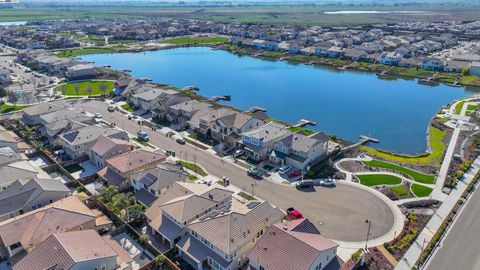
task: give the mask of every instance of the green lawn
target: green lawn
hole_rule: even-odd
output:
[[[122,105],[121,104],[121,108],[129,112],[134,112],[134,108],[127,103]]]
[[[178,37],[180,38],[175,38],[162,41],[162,43],[172,44],[179,45],[187,45],[206,44],[215,44],[224,43],[229,41],[229,39],[225,37],[218,37],[200,38],[182,37]]]
[[[102,84],[106,84],[106,89],[105,93],[113,92],[114,86],[114,82],[110,81],[83,81],[79,82],[74,82],[65,84],[66,88],[65,94],[62,85],[56,87],[55,90],[62,93],[66,96],[89,96],[105,94],[100,90]],[[88,87],[92,87],[92,91],[88,94],[87,90]],[[76,92],[75,88],[77,85],[79,86],[78,93]]]
[[[476,86],[479,86],[480,84],[480,77],[476,76],[465,76],[460,80],[460,84]]]
[[[377,160],[371,160],[373,161],[368,161],[362,162],[366,165],[372,167],[389,169],[398,172],[406,174],[410,176],[416,181],[422,183],[431,184],[435,183],[435,175],[427,174],[422,173],[417,171],[394,164]]]
[[[125,46],[118,45],[116,46],[105,48],[85,48],[72,50],[68,50],[62,51],[57,53],[56,56],[64,58],[73,57],[81,55],[89,54],[106,53],[110,53],[122,51],[122,50],[127,48],[129,47]]]
[[[6,113],[21,110],[29,106],[23,105],[16,105],[2,104],[0,108],[0,113]]]
[[[411,190],[414,195],[418,197],[426,197],[430,195],[433,190],[432,188],[431,188],[416,184],[412,184],[411,186]]]
[[[398,196],[400,197],[404,197],[408,195],[408,192],[404,185],[401,186],[389,187],[390,190]]]
[[[360,183],[366,186],[387,185],[394,185],[399,184],[402,182],[401,178],[392,175],[380,174],[367,174],[363,175],[357,175],[360,181]]]
[[[466,101],[462,101],[456,104],[454,113],[458,115],[460,115],[461,112],[464,104],[465,102]]]
[[[478,105],[474,104],[469,104],[467,107],[467,111],[471,111],[476,109],[477,107],[478,109]]]
[[[184,161],[179,161],[180,164],[184,167],[192,171],[193,171],[202,176],[207,176],[208,174],[200,167],[196,164]]]
[[[376,149],[366,146],[360,146],[361,150],[365,151],[366,154],[387,160],[399,163],[406,163],[414,165],[431,165],[436,167],[440,166],[442,159],[443,152],[445,151],[445,144],[442,142],[446,132],[434,127],[430,127],[430,131],[429,135],[430,143],[432,149],[432,153],[426,153],[415,156],[406,155],[402,154],[391,153],[387,151]]]

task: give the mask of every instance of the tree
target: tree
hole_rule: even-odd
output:
[[[67,92],[67,88],[68,89],[66,85],[67,84],[63,84],[61,87],[62,96],[63,94],[65,96]]]
[[[4,87],[0,85],[0,98],[7,96],[7,91]]]
[[[108,203],[112,201],[113,197],[117,194],[118,194],[118,189],[114,186],[106,186],[108,187],[103,187],[100,192],[100,200],[105,203]]]
[[[80,89],[80,85],[78,84],[74,84],[74,90],[77,96],[79,95]]]
[[[165,255],[161,254],[156,257],[155,258],[155,263],[158,269],[169,269],[166,266],[165,262],[167,259]]]
[[[87,88],[86,86],[86,92],[89,97],[93,91],[93,87],[92,86],[88,86]]]
[[[108,87],[106,83],[100,83],[99,86],[99,90],[101,91],[102,95],[105,95],[106,92]]]
[[[12,91],[8,91],[7,93],[8,101],[14,105],[16,104],[18,100],[18,96]]]

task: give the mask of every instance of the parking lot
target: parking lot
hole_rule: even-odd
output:
[[[219,177],[229,177],[232,184],[253,194],[283,209],[294,207],[298,209],[317,226],[325,236],[336,240],[356,242],[365,240],[367,226],[365,222],[366,218],[372,222],[370,238],[374,239],[387,234],[394,225],[395,220],[393,212],[387,204],[373,193],[350,185],[340,184],[333,188],[317,187],[313,190],[299,191],[290,185],[278,184],[262,180],[256,180],[246,174],[246,170],[211,154],[188,144],[182,145],[176,143],[174,138],[166,137],[161,129],[154,131],[143,128],[148,133],[151,143],[163,149],[175,151],[178,157],[200,164],[209,172]],[[93,113],[101,113],[104,120],[116,123],[116,126],[125,130],[135,135],[140,128],[136,122],[117,112],[108,112],[106,103],[98,101],[87,101],[83,100],[72,102],[78,107]]]

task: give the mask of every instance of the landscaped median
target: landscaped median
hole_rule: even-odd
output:
[[[368,155],[377,157],[381,159],[389,160],[394,162],[410,164],[415,165],[429,165],[439,167],[441,163],[443,154],[446,148],[443,139],[446,132],[438,128],[431,126],[429,134],[429,139],[432,152],[430,153],[426,153],[414,156],[401,154],[392,153],[384,150],[376,149],[366,146],[361,146],[360,149],[364,151]]]
[[[110,81],[100,80],[90,80],[86,81],[71,82],[55,87],[55,91],[61,92],[65,96],[96,96],[109,93],[113,91],[114,87],[115,87],[114,82]]]
[[[363,161],[363,163],[367,166],[371,167],[387,169],[410,176],[412,179],[418,182],[428,184],[434,184],[435,182],[435,175],[427,174],[422,173],[411,169],[394,164],[377,160],[373,160],[369,161]]]
[[[433,190],[432,188],[417,184],[411,184],[411,187],[410,187],[413,194],[417,197],[427,197],[431,194]]]
[[[208,175],[199,165],[185,161],[181,160],[177,162],[187,169],[196,173],[202,176],[206,176]]]
[[[369,187],[373,186],[384,185],[397,185],[402,183],[402,179],[399,177],[393,175],[383,174],[362,174],[360,175],[356,175],[362,185],[369,186]]]

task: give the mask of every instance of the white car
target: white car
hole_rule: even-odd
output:
[[[115,109],[116,108],[112,105],[109,105],[107,108],[107,109],[109,112],[113,112]]]
[[[285,165],[281,167],[278,172],[281,174],[284,174],[291,170],[293,168],[289,165]]]
[[[234,154],[235,159],[236,158],[244,155],[245,153],[245,151],[240,149],[241,150],[236,150]]]
[[[335,186],[336,184],[336,180],[334,179],[327,179],[323,180],[320,180],[319,183],[320,186]]]
[[[99,113],[95,113],[95,118],[102,118],[102,115]]]

